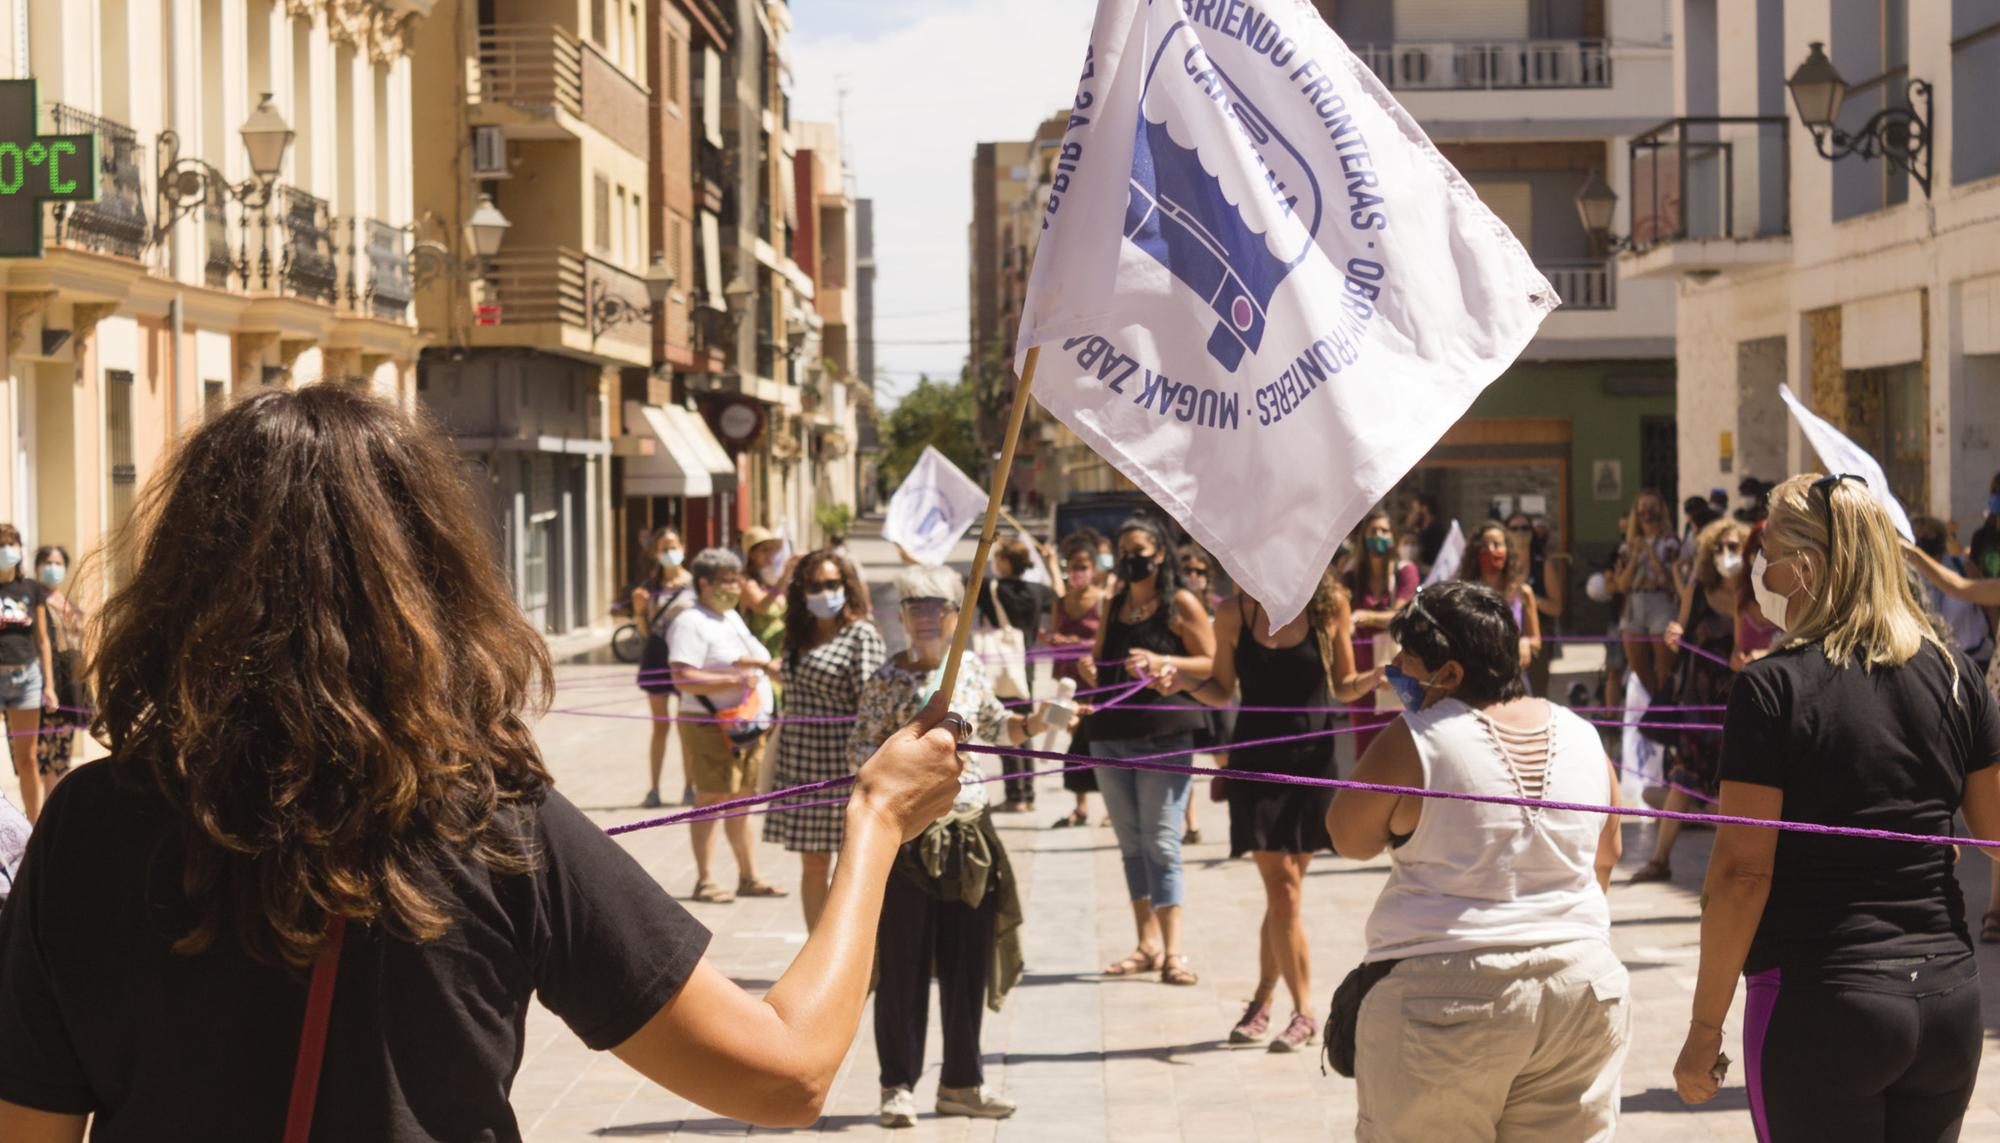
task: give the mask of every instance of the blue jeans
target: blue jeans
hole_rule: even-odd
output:
[[[1106,767],[1094,771],[1119,846],[1129,895],[1134,900],[1149,900],[1155,909],[1182,905],[1184,900],[1181,843],[1185,813],[1192,785],[1193,734],[1182,733],[1139,739],[1090,740],[1092,757],[1114,759],[1163,754],[1179,755],[1158,760],[1189,768],[1188,774]]]

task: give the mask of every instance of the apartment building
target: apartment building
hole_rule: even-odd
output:
[[[611,465],[628,370],[645,377],[654,368],[657,311],[672,311],[673,269],[654,244],[652,163],[654,95],[647,81],[658,52],[643,0],[440,0],[416,38],[415,192],[425,231],[444,251],[444,268],[419,293],[416,312],[433,341],[423,355],[418,395],[449,429],[466,459],[484,474],[496,539],[520,604],[531,620],[552,634],[594,624],[605,614],[624,574]],[[485,257],[475,251],[485,203],[506,222],[505,239]]]
[[[79,557],[98,547],[128,517],[137,491],[156,470],[175,436],[236,396],[265,387],[339,379],[411,401],[419,339],[411,318],[406,226],[411,222],[412,37],[428,14],[429,0],[0,0],[0,74],[36,80],[39,131],[96,135],[97,200],[43,206],[43,248],[33,257],[0,261],[0,420],[0,510],[32,544],[61,543]]]
[[[1824,468],[1797,432],[1777,393],[1781,383],[1874,454],[1906,509],[1970,526],[1984,517],[1989,481],[2000,465],[2000,139],[1991,121],[2000,103],[2000,6],[1978,0],[1913,3],[1905,0],[1679,0],[1675,5],[1676,118],[1654,136],[1632,140],[1641,203],[1620,268],[1622,281],[1671,283],[1678,292],[1679,443],[1685,491]],[[1845,96],[1829,105],[1825,83],[1809,85],[1795,101],[1786,86],[1817,54],[1838,73]],[[1863,139],[1900,156],[1864,157]],[[1830,110],[1831,126],[1807,123]]]
[[[1611,247],[1583,224],[1577,196],[1594,183],[1612,187],[1629,210],[1630,141],[1671,116],[1676,92],[1671,4],[1663,0],[1315,0],[1347,45],[1374,70],[1492,209],[1509,225],[1564,300],[1514,366],[1491,386],[1397,490],[1395,504],[1418,492],[1432,495],[1468,527],[1494,513],[1521,508],[1548,516],[1558,542],[1586,565],[1616,542],[1616,520],[1643,487],[1677,488],[1674,385],[1675,292],[1664,282],[1620,279]]]
[[[794,177],[796,226],[792,259],[813,285],[813,312],[808,318],[814,352],[802,354],[801,409],[808,423],[813,461],[812,510],[835,505],[855,509],[858,489],[858,292],[857,214],[851,176],[842,153],[837,124],[800,121],[791,130],[796,146]]]

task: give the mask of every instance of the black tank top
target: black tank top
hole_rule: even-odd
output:
[[[1334,705],[1318,638],[1310,630],[1296,645],[1272,648],[1256,641],[1253,624],[1261,620],[1261,610],[1244,609],[1239,598],[1238,607],[1242,623],[1235,650],[1235,664],[1244,706],[1329,708]],[[1309,711],[1241,711],[1232,741],[1245,742],[1327,730],[1336,717],[1329,709]],[[1297,744],[1261,748],[1261,751],[1332,756],[1334,743],[1331,737]],[[1244,769],[1260,768],[1245,764]],[[1244,752],[1259,753],[1259,748]]]
[[[1206,708],[1187,695],[1163,696],[1148,687],[1108,709],[1094,713],[1089,724],[1092,738],[1106,740],[1143,738],[1193,732],[1207,727]],[[1137,623],[1125,623],[1119,618],[1120,606],[1116,600],[1106,626],[1102,661],[1115,664],[1098,668],[1099,687],[1127,686],[1136,681],[1125,669],[1124,660],[1133,649],[1146,649],[1164,655],[1185,656],[1189,653],[1182,639],[1171,628],[1172,600],[1163,599],[1153,613]],[[1118,697],[1119,691],[1106,691],[1095,697],[1100,702]]]

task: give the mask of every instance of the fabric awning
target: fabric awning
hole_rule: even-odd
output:
[[[715,493],[734,493],[737,488],[737,470],[736,463],[702,417],[698,413],[680,406],[670,406],[661,410],[681,436],[691,447],[698,461],[702,466]]]
[[[625,464],[625,495],[706,498],[715,492],[708,464],[695,444],[687,440],[669,414],[678,410],[628,401],[625,405],[627,428],[633,435],[650,436],[656,442],[651,454],[631,457]]]
[[[703,305],[720,312],[726,312],[727,308],[722,270],[722,243],[718,215],[703,209],[700,213],[701,239],[703,244],[700,289]]]

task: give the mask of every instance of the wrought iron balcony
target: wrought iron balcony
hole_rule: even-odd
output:
[[[1630,140],[1631,202],[1631,248],[1640,252],[1662,244],[1717,239],[1738,241],[1782,237],[1789,235],[1789,134],[1786,116],[1679,118],[1670,120]]]
[[[1393,90],[1513,90],[1611,87],[1612,65],[1608,42],[1601,40],[1523,40],[1492,42],[1405,42],[1352,44],[1352,50]]]
[[[279,292],[332,305],[339,302],[339,279],[334,240],[334,224],[328,202],[294,187],[279,187],[275,197],[276,217],[273,222],[280,230]]]
[[[51,207],[56,244],[94,250],[136,260],[143,257],[149,236],[143,180],[144,150],[132,128],[61,103],[49,104],[50,123],[56,134],[95,134],[98,138],[98,201],[55,204]]]
[[[404,320],[413,294],[412,276],[406,244],[406,231],[377,220],[367,220],[365,251],[368,269],[367,283],[363,300],[367,311],[376,317],[399,322]]]

